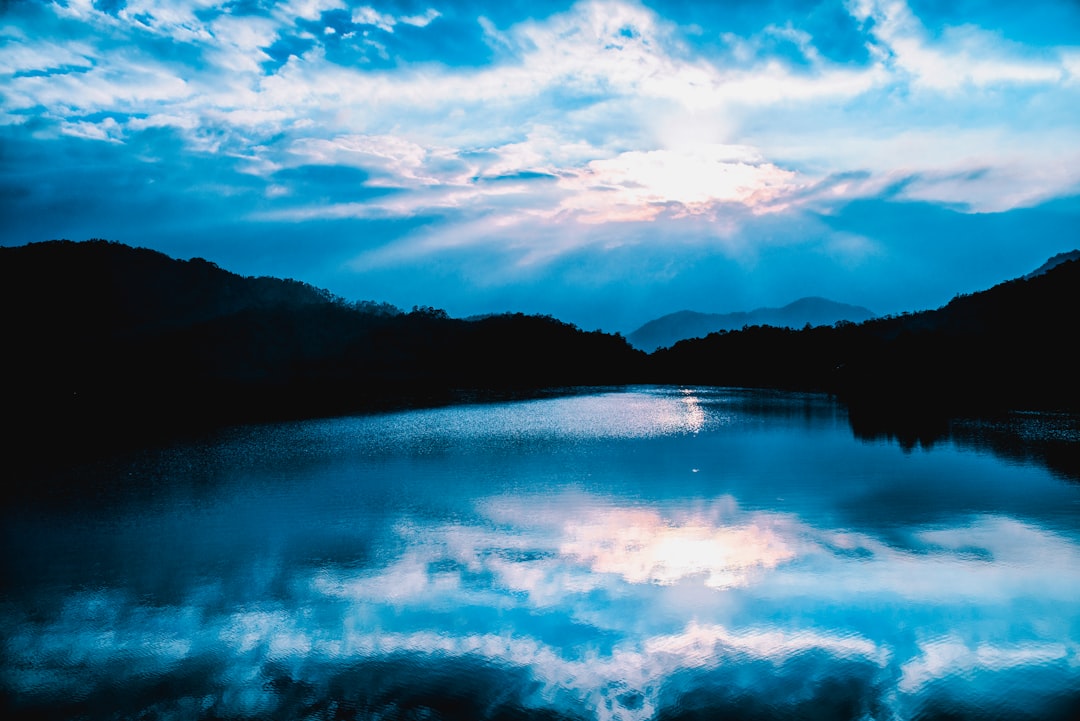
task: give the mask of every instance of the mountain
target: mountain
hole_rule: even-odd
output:
[[[959,295],[942,308],[869,320],[860,324],[844,323],[798,331],[758,326],[683,341],[652,354],[654,381],[667,383],[725,385],[821,390],[836,394],[858,413],[910,414],[988,412],[1023,409],[1080,410],[1080,376],[1077,372],[1074,340],[1080,306],[1080,260],[1062,262],[1040,275],[1008,281],[976,294]]]
[[[1061,264],[1068,261],[1080,260],[1080,249],[1058,254],[1050,258],[1036,270],[1024,276],[1023,279],[1027,280],[1042,275]]]
[[[1,413],[11,449],[31,448],[46,438],[57,454],[142,442],[231,423],[325,415],[536,391],[547,388],[637,381],[645,356],[620,336],[585,331],[547,316],[501,315],[470,321],[455,319],[434,308],[416,308],[406,313],[384,303],[351,303],[296,280],[242,277],[201,259],[176,260],[155,251],[106,241],[55,241],[0,249],[0,327],[4,350],[0,357],[4,397]]]
[[[35,315],[67,333],[121,334],[130,335],[146,334],[203,323],[242,312],[288,307],[297,308],[347,304],[329,292],[299,281],[266,277],[241,277],[203,259],[177,260],[156,251],[103,240],[93,240],[84,242],[58,241],[0,248],[0,299],[33,310]],[[355,308],[374,314],[398,315],[402,312],[389,304],[367,303],[352,304]]]
[[[659,348],[670,347],[680,340],[703,337],[713,332],[739,329],[745,326],[762,325],[791,328],[801,328],[808,324],[812,326],[831,325],[839,321],[861,322],[875,317],[874,313],[866,308],[835,302],[821,297],[806,297],[779,308],[760,308],[747,312],[738,312],[723,314],[710,314],[686,310],[666,315],[646,323],[628,335],[627,339],[634,347],[650,352]]]

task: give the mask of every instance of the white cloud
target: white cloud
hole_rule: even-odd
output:
[[[157,107],[159,103],[168,103],[191,96],[191,90],[187,83],[161,66],[133,60],[122,72],[117,68],[99,65],[87,72],[17,77],[8,81],[8,91],[5,95],[5,106],[9,109],[21,109],[45,106],[53,117],[80,116],[96,112],[134,113]]]
[[[393,16],[381,13],[369,6],[365,6],[354,9],[351,19],[354,24],[371,25],[388,32],[393,32],[393,27],[397,21]]]
[[[82,15],[89,21],[95,24],[111,27],[114,31],[123,28],[132,34],[132,39],[137,41],[144,32],[184,43],[199,43],[212,42],[212,32],[198,16],[199,11],[211,10],[219,4],[213,0],[130,0],[117,13],[116,19],[104,12],[86,13]]]
[[[442,15],[436,10],[430,7],[424,14],[396,17],[389,14],[380,12],[369,6],[362,6],[353,10],[351,19],[354,24],[374,26],[383,31],[392,33],[398,23],[423,28]]]
[[[275,15],[288,21],[298,17],[311,21],[318,20],[323,13],[332,10],[343,9],[347,6],[343,0],[287,0],[275,8]]]
[[[21,72],[65,72],[70,69],[85,70],[94,66],[92,45],[82,42],[55,42],[48,40],[36,41],[16,27],[0,28],[0,38],[4,42],[0,47],[0,74],[10,75]]]
[[[1073,86],[1080,82],[1080,48],[1070,48],[1062,51],[1062,63],[1068,75],[1067,82]]]
[[[201,121],[197,116],[190,114],[156,114],[141,118],[132,118],[127,121],[126,127],[137,132],[149,128],[162,128],[171,127],[190,131],[199,127]]]
[[[966,127],[951,125],[928,129],[884,129],[869,131],[860,137],[845,137],[834,131],[816,135],[813,143],[773,135],[761,139],[778,155],[794,165],[815,168],[839,167],[860,171],[861,175],[836,182],[829,180],[813,190],[802,200],[815,206],[864,197],[874,197],[886,192],[896,198],[946,204],[973,212],[999,212],[1037,204],[1080,186],[1080,131],[1073,128],[1037,130],[1012,130],[996,127]]]
[[[863,22],[872,21],[869,31],[880,45],[878,49],[885,61],[908,75],[916,86],[939,91],[955,91],[968,85],[981,86],[1004,83],[1056,83],[1063,79],[1063,66],[1060,58],[1024,57],[1023,48],[1010,45],[996,35],[972,26],[946,28],[939,41],[931,42],[925,29],[903,0],[860,0],[849,5],[853,16]]]
[[[526,77],[537,87],[561,86],[583,91],[599,91],[672,101],[685,111],[706,108],[722,109],[728,105],[772,103],[857,95],[884,80],[877,69],[851,70],[818,63],[810,73],[798,73],[772,60],[752,69],[725,69],[693,57],[676,37],[677,29],[642,7],[619,2],[588,2],[541,22],[533,21],[521,24],[500,37],[519,52]]]
[[[392,135],[343,135],[331,139],[303,138],[294,142],[289,149],[290,153],[302,159],[305,163],[356,167],[375,172],[377,176],[368,185],[388,185],[396,187],[439,185],[467,185],[466,178],[461,177],[461,173],[439,173],[432,167],[458,158],[454,149],[425,147],[404,138]]]
[[[110,116],[97,123],[85,122],[61,123],[61,132],[67,135],[91,139],[102,140],[117,143],[122,142],[122,133],[120,125]]]
[[[271,58],[263,49],[272,45],[279,35],[279,25],[269,18],[240,18],[228,15],[224,15],[212,21],[210,28],[215,40],[209,58],[215,66],[230,72],[253,74],[261,74],[261,64],[267,61]]]
[[[428,8],[423,14],[407,16],[403,16],[398,19],[401,23],[417,27],[425,27],[437,18],[441,17],[441,13],[432,8]]]

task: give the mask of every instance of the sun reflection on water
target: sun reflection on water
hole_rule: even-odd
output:
[[[793,544],[778,533],[766,521],[720,526],[709,525],[699,518],[677,523],[662,517],[658,512],[648,509],[612,508],[587,518],[566,523],[559,549],[562,555],[587,564],[593,572],[618,574],[630,583],[651,583],[669,585],[688,577],[702,576],[707,587],[722,589],[746,584],[755,571],[770,569],[796,556]]]
[[[690,431],[696,433],[701,431],[705,425],[706,417],[705,410],[699,397],[692,391],[688,389],[682,389],[683,396],[681,400],[685,408],[685,414],[684,426]]]

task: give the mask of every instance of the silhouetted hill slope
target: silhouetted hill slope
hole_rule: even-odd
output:
[[[1034,271],[1024,276],[1025,280],[1044,274],[1048,271],[1067,261],[1080,260],[1080,249],[1070,251],[1058,254],[1052,257]]]
[[[656,379],[668,382],[818,389],[837,393],[851,405],[865,410],[876,404],[886,407],[981,410],[1029,408],[1080,409],[1077,354],[1074,347],[1080,298],[1080,261],[1067,261],[1034,278],[1009,281],[982,292],[956,298],[941,309],[872,320],[861,324],[845,323],[800,331],[766,327],[754,327],[682,342],[653,356]]]
[[[471,322],[449,318],[446,313],[425,307],[406,314],[384,303],[349,303],[298,281],[240,277],[203,260],[177,261],[157,252],[101,241],[79,243],[57,241],[0,249],[0,297],[3,309],[4,352],[0,357],[5,396],[4,418],[19,428],[24,440],[54,437],[62,443],[109,443],[118,436],[132,439],[222,423],[313,415],[450,400],[462,392],[511,392],[549,387],[627,382],[640,370],[644,356],[619,336],[585,332],[552,318],[517,315],[494,316]]]
[[[829,325],[841,320],[860,322],[875,317],[874,313],[865,308],[836,302],[820,297],[806,297],[779,308],[759,308],[751,311],[722,314],[703,313],[686,310],[666,315],[648,322],[626,337],[634,347],[650,352],[659,348],[670,347],[680,340],[703,337],[714,332],[740,329],[744,326],[759,325],[793,328],[801,328],[808,324],[812,326]]]
[[[246,310],[317,305],[340,301],[327,291],[293,280],[243,277],[223,270],[203,259],[175,260],[159,252],[101,240],[83,242],[55,241],[1,249],[3,261],[0,271],[5,298],[16,298],[20,290],[35,298],[33,309],[57,322],[79,325],[89,323],[97,330],[114,330],[129,333],[143,333],[200,322]],[[368,304],[373,311],[398,313],[389,305]]]

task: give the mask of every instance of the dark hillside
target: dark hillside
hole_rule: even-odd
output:
[[[986,291],[958,297],[940,309],[868,321],[858,325],[847,323],[798,331],[766,327],[754,327],[684,342],[654,355],[656,378],[670,382],[814,389],[837,393],[851,405],[974,411],[1023,408],[1080,409],[1080,385],[1076,369],[1080,366],[1075,345],[1080,297],[1080,261],[1065,262],[1037,277],[1006,282]]]
[[[103,241],[80,243],[60,241],[0,249],[0,297],[3,303],[4,353],[0,361],[7,423],[19,430],[12,447],[49,438],[77,451],[143,440],[226,423],[309,416],[407,405],[447,402],[466,395],[521,392],[551,387],[624,382],[639,379],[644,356],[618,336],[585,332],[551,318],[509,315],[464,322],[429,307],[405,314],[383,303],[349,303],[299,281],[240,277],[203,260],[177,261],[156,252]]]
[[[0,275],[5,302],[23,303],[25,309],[58,322],[95,331],[135,334],[193,324],[248,309],[327,304],[335,298],[328,292],[294,280],[243,277],[226,271],[203,259],[175,260],[159,252],[101,240],[83,242],[57,241],[2,249]]]

